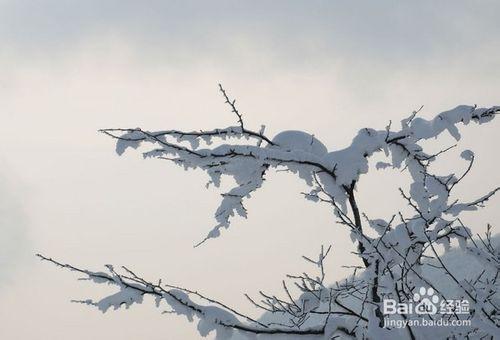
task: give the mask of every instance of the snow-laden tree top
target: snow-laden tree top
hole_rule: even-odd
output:
[[[155,131],[121,128],[100,130],[117,140],[116,151],[120,155],[130,148],[137,149],[140,145],[149,146],[143,157],[168,160],[186,169],[201,169],[209,175],[208,185],[220,186],[222,175],[231,176],[237,185],[224,194],[215,215],[216,223],[202,242],[219,236],[222,229],[229,228],[233,215],[247,216],[243,201],[262,186],[266,172],[273,168],[283,168],[294,173],[310,187],[304,198],[331,205],[337,222],[349,229],[364,267],[355,266],[353,276],[332,286],[326,285],[324,260],[332,248],[322,249],[317,260],[303,257],[319,269],[319,275],[289,275],[300,294],[294,297],[283,280],[284,298],[260,292],[260,300],[247,296],[251,303],[268,315],[263,319],[247,316],[224,304],[195,291],[161,282],[151,283],[124,267],[122,274],[109,265],[107,273],[85,270],[38,255],[43,259],[77,272],[98,283],[104,282],[116,285],[120,289],[117,293],[99,301],[85,300],[80,302],[97,306],[101,311],[142,302],[144,294],[155,296],[158,305],[163,301],[177,313],[184,315],[191,321],[198,317],[198,330],[203,337],[215,329],[218,339],[231,338],[234,334],[296,337],[313,336],[329,339],[334,337],[364,339],[368,336],[373,339],[474,338],[500,334],[500,298],[497,287],[500,274],[500,249],[492,244],[490,227],[485,239],[474,240],[469,228],[460,219],[461,212],[477,210],[500,189],[494,189],[481,197],[465,200],[449,199],[453,190],[471,170],[475,159],[473,151],[463,150],[461,156],[468,166],[464,173],[437,174],[429,172],[429,165],[450,148],[431,154],[424,151],[422,142],[447,132],[459,142],[459,129],[470,124],[484,124],[493,120],[500,111],[500,107],[482,108],[464,105],[438,114],[430,120],[418,117],[418,110],[402,120],[399,127],[388,126],[381,130],[366,128],[359,131],[349,146],[341,150],[329,150],[317,137],[302,131],[284,131],[271,138],[267,136],[263,125],[258,132],[247,128],[235,104],[220,85],[220,92],[238,120],[238,125],[219,129],[196,131],[163,130]],[[360,176],[369,172],[369,158],[379,151],[385,154],[387,161],[377,163],[376,169],[397,168],[408,172],[411,183],[408,193],[400,189],[403,203],[412,209],[409,217],[398,211],[391,217],[368,218],[357,204],[355,193]],[[419,287],[426,287],[445,302],[453,291],[471,303],[471,313],[465,316],[454,312],[446,316],[448,321],[472,320],[472,324],[466,327],[449,327],[437,330],[409,326],[402,329],[384,326],[385,320],[415,320],[415,315],[382,315],[383,299],[389,298],[408,304]],[[442,245],[448,250],[451,240],[457,240],[463,250],[485,269],[469,277],[449,266],[449,258],[443,258],[437,246]],[[371,228],[376,236],[368,236],[365,228]],[[430,267],[438,272],[431,277],[427,274]],[[446,284],[435,282],[440,274]]]

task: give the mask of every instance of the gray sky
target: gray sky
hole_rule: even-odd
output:
[[[315,134],[332,150],[346,146],[360,127],[384,128],[389,120],[396,122],[423,104],[426,117],[460,104],[498,105],[500,101],[500,28],[495,17],[500,9],[497,1],[342,2],[338,1],[213,1],[0,1],[0,166],[0,202],[4,202],[0,222],[0,298],[0,338],[13,339],[86,339],[197,339],[194,325],[176,316],[159,314],[152,303],[103,315],[92,309],[68,302],[74,298],[98,297],[108,290],[75,280],[75,276],[36,261],[31,255],[37,251],[85,267],[100,269],[104,263],[124,264],[152,279],[158,278],[197,289],[251,313],[243,293],[256,294],[260,289],[279,293],[284,274],[305,271],[300,255],[314,255],[321,244],[333,243],[335,251],[329,263],[330,281],[346,274],[340,265],[353,263],[348,233],[334,223],[328,208],[302,200],[299,194],[305,188],[295,177],[281,173],[269,175],[264,187],[248,202],[249,220],[236,219],[228,232],[199,248],[191,248],[212,226],[219,191],[203,189],[207,179],[201,172],[185,172],[171,164],[143,159],[137,152],[116,157],[113,142],[95,131],[105,127],[127,127],[196,129],[228,126],[236,123],[216,90],[220,81],[239,104],[249,126],[266,124],[269,135],[288,129],[301,129]],[[461,149],[470,148],[477,152],[477,167],[459,191],[466,197],[474,197],[499,184],[498,159],[491,157],[499,125],[498,121],[481,128],[471,126],[464,130],[460,149],[449,155],[443,167],[466,165],[456,159]],[[405,180],[395,172],[374,172],[359,183],[360,206],[371,216],[388,216],[402,203],[396,192],[386,189]],[[498,198],[476,215],[467,217],[477,231],[499,220]],[[376,197],[383,190],[385,202]]]

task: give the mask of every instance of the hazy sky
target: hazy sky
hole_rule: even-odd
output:
[[[36,261],[32,254],[39,252],[85,267],[100,269],[107,263],[129,266],[150,279],[159,278],[199,290],[249,312],[253,312],[242,293],[279,292],[283,276],[308,269],[299,256],[314,255],[322,244],[333,244],[334,252],[329,262],[329,280],[339,279],[348,272],[341,265],[354,263],[348,233],[335,223],[328,208],[303,200],[298,194],[306,188],[290,174],[272,173],[261,190],[248,202],[249,220],[236,219],[228,232],[199,248],[191,248],[213,226],[219,191],[204,189],[207,178],[202,172],[185,172],[172,164],[143,159],[138,152],[116,157],[113,141],[95,132],[101,127],[127,127],[195,129],[221,127],[235,124],[234,116],[227,110],[216,88],[220,81],[236,99],[248,125],[257,129],[264,123],[270,136],[282,130],[300,129],[313,133],[332,150],[346,146],[361,127],[384,128],[390,119],[395,123],[423,104],[425,118],[460,104],[500,105],[500,31],[497,18],[500,7],[498,1],[266,1],[55,1],[0,0],[0,214],[0,339],[198,339],[194,326],[178,316],[162,315],[148,300],[142,306],[103,315],[88,307],[70,303],[71,299],[98,297],[110,290],[77,280],[74,275]],[[482,127],[466,127],[461,145],[441,167],[466,167],[456,156],[466,147],[476,151],[478,165],[459,191],[470,199],[500,184],[496,139],[500,125],[497,121]],[[373,217],[388,217],[403,203],[394,190],[405,178],[394,171],[376,172],[361,181],[358,191],[361,208]],[[498,199],[492,199],[486,209],[465,218],[477,232],[499,221]],[[442,146],[454,144],[450,138],[444,138]]]

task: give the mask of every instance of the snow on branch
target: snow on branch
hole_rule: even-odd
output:
[[[90,300],[74,300],[73,302],[94,306],[104,313],[111,308],[116,310],[124,306],[128,308],[134,304],[143,302],[144,296],[148,295],[155,298],[156,306],[159,307],[161,302],[165,303],[171,308],[173,313],[185,316],[191,323],[196,316],[198,320],[198,330],[202,336],[206,336],[212,331],[216,331],[217,339],[225,339],[229,337],[236,331],[253,334],[284,335],[321,335],[325,333],[325,323],[316,327],[307,327],[299,328],[282,325],[277,326],[272,323],[264,323],[241,313],[230,307],[216,300],[207,297],[196,291],[165,283],[160,280],[156,283],[144,279],[126,267],[121,266],[123,273],[117,272],[112,265],[106,265],[107,272],[95,272],[79,268],[72,265],[62,263],[41,254],[36,255],[40,260],[49,262],[59,267],[84,275],[83,280],[90,280],[100,284],[104,283],[119,287],[119,291],[98,301]],[[327,319],[330,314],[344,315],[349,313],[330,311],[317,313]]]

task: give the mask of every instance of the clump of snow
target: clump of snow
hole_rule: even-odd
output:
[[[329,164],[336,169],[336,182],[340,185],[349,185],[352,181],[357,179],[360,175],[368,172],[368,157],[378,150],[383,149],[387,151],[387,147],[384,140],[385,132],[379,132],[372,129],[362,129],[353,140],[350,146],[344,149],[328,153],[323,159],[328,164]]]
[[[117,140],[116,147],[116,152],[118,155],[122,155],[126,150],[126,149],[130,147],[130,148],[137,149],[140,145],[141,141],[145,139],[144,135],[141,130],[136,130],[134,131],[128,132],[122,135],[120,139]]]
[[[376,163],[376,169],[378,170],[385,169],[389,167],[392,167],[392,164],[391,163],[379,161],[379,162]]]
[[[285,149],[297,151],[302,151],[313,154],[319,156],[325,155],[328,151],[325,145],[320,141],[312,135],[302,131],[292,130],[288,130],[277,134],[272,141],[280,147]]]
[[[474,154],[473,151],[469,150],[464,150],[460,155],[462,158],[468,161],[470,161],[474,158]]]

